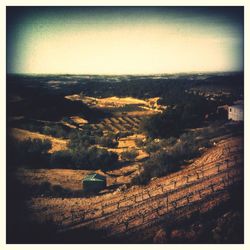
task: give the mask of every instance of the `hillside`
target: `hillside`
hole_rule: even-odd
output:
[[[67,148],[67,146],[68,140],[55,138],[51,136],[45,135],[39,133],[33,132],[26,130],[17,128],[13,128],[12,130],[11,128],[11,135],[16,139],[21,141],[29,139],[36,139],[47,140],[51,141],[52,145],[52,147],[49,151],[49,153],[51,153],[62,150],[66,150]]]
[[[100,230],[105,232],[105,240],[133,242],[142,242],[152,238],[161,227],[170,223],[177,222],[189,217],[198,210],[201,213],[205,213],[220,204],[230,199],[228,188],[235,183],[241,181],[243,177],[242,158],[242,138],[236,137],[223,140],[215,147],[209,150],[192,164],[185,168],[181,171],[171,175],[151,181],[147,186],[137,187],[135,186],[126,190],[95,197],[85,198],[33,198],[29,203],[30,211],[35,220],[44,221],[48,218],[52,219],[57,225],[60,232],[67,232],[73,230]]]

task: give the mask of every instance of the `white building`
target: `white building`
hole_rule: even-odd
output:
[[[228,118],[229,120],[238,121],[243,121],[243,105],[241,104],[236,104],[238,105],[229,106],[228,111]]]

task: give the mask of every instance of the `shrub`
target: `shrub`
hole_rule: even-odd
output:
[[[129,150],[131,151],[123,151],[121,154],[121,159],[125,161],[133,161],[138,155],[139,154],[138,151],[134,150]]]
[[[50,161],[50,166],[53,168],[73,168],[74,166],[74,164],[72,160],[72,156],[70,152],[71,151],[66,150],[64,151],[58,151],[51,154]]]
[[[68,136],[68,133],[64,130],[62,126],[56,125],[45,125],[42,130],[41,132],[44,134],[54,136],[54,137],[65,138]]]
[[[88,130],[86,131],[82,131],[76,130],[78,131],[71,132],[69,136],[70,141],[69,146],[70,149],[74,150],[78,150],[79,148],[83,148],[88,147],[93,144],[94,144],[96,139],[95,138],[94,136],[90,134]]]
[[[150,154],[156,152],[161,149],[161,145],[160,144],[153,141],[147,144],[146,145],[146,149],[145,147],[146,152]]]
[[[117,140],[107,136],[104,137],[96,138],[96,143],[99,144],[104,147],[114,148],[118,146],[118,142]]]

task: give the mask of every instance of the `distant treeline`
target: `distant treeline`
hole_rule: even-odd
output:
[[[158,96],[164,98],[168,104],[173,104],[182,101],[182,95],[186,95],[184,91],[194,87],[217,89],[221,90],[226,89],[230,90],[235,96],[237,96],[243,93],[244,79],[243,73],[231,73],[233,74],[218,75],[214,74],[204,75],[205,80],[199,75],[178,75],[167,78],[156,78],[152,76],[147,76],[143,77],[139,76],[127,76],[117,77],[117,81],[111,80],[115,77],[103,76],[93,76],[88,78],[79,76],[62,76],[58,75],[46,76],[29,76],[9,75],[7,78],[8,87],[7,91],[23,94],[27,96],[27,89],[33,89],[32,91],[37,93],[44,92],[56,93],[60,95],[68,95],[82,92],[86,95],[90,96],[99,97],[119,96],[121,97],[130,96],[138,98],[145,98]],[[47,82],[58,81],[57,88],[54,88]]]
[[[31,89],[31,93],[27,96],[23,97],[26,98],[17,102],[13,102],[7,101],[7,116],[24,116],[28,118],[38,119],[52,121],[57,121],[61,119],[65,116],[80,115],[85,117],[85,119],[92,121],[99,119],[108,115],[108,114],[100,110],[96,109],[90,108],[85,104],[80,101],[71,101],[67,99],[60,95],[54,95],[47,93],[42,93],[35,95]]]

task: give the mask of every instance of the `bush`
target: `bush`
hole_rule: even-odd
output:
[[[62,126],[56,125],[45,125],[42,130],[41,132],[44,134],[49,135],[56,137],[62,138],[66,138],[68,135],[67,131],[64,130]]]
[[[72,156],[70,152],[71,151],[64,150],[66,151],[58,151],[51,154],[50,162],[50,166],[54,168],[73,168],[74,166],[74,164],[72,160]]]
[[[146,145],[145,150],[148,154],[154,153],[161,149],[161,145],[160,144],[153,141],[151,142],[150,142]]]
[[[93,144],[94,144],[96,139],[95,138],[94,136],[90,134],[88,130],[86,131],[82,131],[76,130],[78,131],[71,132],[69,136],[70,141],[69,146],[69,148],[73,150],[78,150],[78,148],[83,148],[88,147]]]
[[[117,140],[112,138],[112,137],[105,136],[105,137],[96,138],[96,143],[99,144],[104,147],[114,148],[118,146],[118,142]]]
[[[135,177],[133,180],[133,184],[146,184],[151,178],[163,176],[179,170],[180,166],[186,162],[184,161],[191,159],[200,155],[201,153],[200,148],[205,147],[210,147],[211,143],[206,139],[200,136],[203,130],[199,131],[193,131],[182,134],[178,139],[171,137],[167,139],[155,140],[149,140],[146,146],[146,151],[151,154],[150,159],[145,162],[143,166],[143,169],[139,176]]]
[[[121,159],[125,161],[131,161],[135,160],[135,158],[139,155],[138,151],[134,150],[129,150],[131,151],[123,151],[121,154]]]

